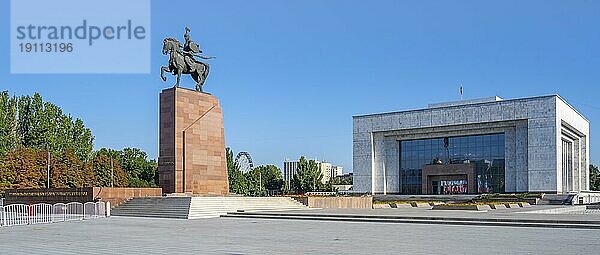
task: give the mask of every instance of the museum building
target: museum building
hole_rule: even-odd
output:
[[[353,158],[354,188],[355,192],[377,194],[465,194],[529,192],[568,193],[589,190],[589,121],[558,95],[505,100],[497,97],[432,104],[423,109],[353,116]]]

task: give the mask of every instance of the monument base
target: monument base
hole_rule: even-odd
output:
[[[159,184],[165,193],[187,193],[203,195],[225,195],[229,193],[225,150],[224,131],[222,112],[217,98],[209,94],[183,88],[170,88],[162,91],[160,95],[160,134],[158,167],[159,173]]]

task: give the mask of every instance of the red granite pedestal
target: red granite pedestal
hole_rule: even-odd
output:
[[[228,184],[222,111],[217,98],[209,94],[183,88],[170,88],[162,91],[160,95],[160,131],[158,167],[159,173],[159,184],[164,193],[190,193],[200,195],[228,195]]]

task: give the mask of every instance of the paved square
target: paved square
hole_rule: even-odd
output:
[[[443,253],[448,254],[490,254],[507,253],[552,254],[596,254],[600,247],[600,230],[511,227],[461,226],[439,225],[314,221],[237,219],[219,218],[196,220],[187,220],[111,217],[112,218],[50,224],[0,228],[0,254],[7,254],[368,254],[388,254],[392,253],[419,254]]]

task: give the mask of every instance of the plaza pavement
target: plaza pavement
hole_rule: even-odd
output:
[[[597,254],[600,249],[600,230],[509,227],[466,226],[320,221],[275,220],[224,218],[185,220],[144,218],[110,217],[112,218],[39,225],[21,226],[0,228],[0,254],[390,254],[394,253],[409,254]]]

